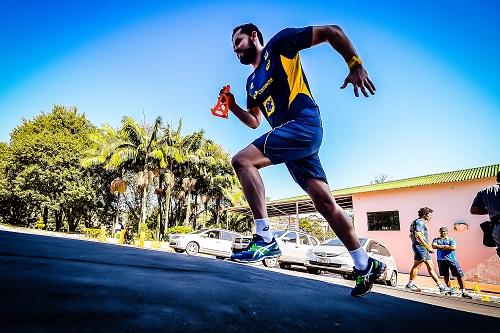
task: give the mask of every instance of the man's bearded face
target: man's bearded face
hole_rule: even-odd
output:
[[[240,42],[237,48],[235,51],[239,59],[242,64],[247,65],[251,64],[255,59],[257,54],[257,48],[255,44],[252,39],[247,36],[247,45],[246,47],[241,44],[246,44],[242,41]]]

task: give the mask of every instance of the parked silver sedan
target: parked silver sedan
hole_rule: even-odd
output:
[[[346,279],[352,279],[354,263],[347,249],[337,237],[326,241],[310,249],[307,254],[305,265],[309,269],[316,269],[340,274]],[[359,242],[369,255],[380,261],[384,262],[387,266],[385,273],[380,278],[380,280],[391,286],[396,286],[397,282],[398,272],[396,262],[388,249],[377,241],[372,239],[363,238],[359,238]]]
[[[274,236],[277,241],[282,253],[281,257],[270,259],[264,259],[263,263],[265,266],[272,267],[278,265],[283,269],[290,269],[292,265],[297,265],[304,266],[307,251],[319,244],[319,240],[317,238],[302,231],[280,230],[274,231]],[[308,272],[315,274],[319,274],[319,269],[313,267],[307,268]]]
[[[197,253],[201,253],[213,255],[220,259],[231,257],[231,244],[237,237],[241,237],[241,235],[235,232],[223,229],[202,229],[188,234],[171,234],[170,239],[169,246],[179,253],[185,252],[189,255],[196,255]]]

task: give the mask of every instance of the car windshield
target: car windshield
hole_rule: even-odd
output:
[[[284,230],[275,230],[273,233],[275,238],[278,238],[283,235],[286,231]]]
[[[344,245],[340,240],[339,238],[333,238],[322,243],[321,245],[330,246],[344,246]],[[360,245],[362,246],[366,243],[367,239],[363,238],[359,238]]]

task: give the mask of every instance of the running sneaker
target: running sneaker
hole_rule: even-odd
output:
[[[231,257],[231,259],[240,262],[247,262],[247,263],[260,261],[266,258],[275,258],[281,256],[282,252],[279,248],[278,244],[274,238],[269,243],[264,241],[261,235],[254,234],[252,240],[249,244],[246,249],[240,252],[234,253]]]
[[[351,296],[362,296],[368,293],[371,289],[374,281],[380,277],[384,272],[386,268],[385,264],[369,256],[368,267],[364,270],[358,270],[354,267],[353,273],[356,283],[355,287],[351,291]]]
[[[450,295],[453,296],[458,296],[460,293],[458,289],[456,288],[450,288]]]
[[[439,285],[438,288],[439,288],[439,292],[444,295],[451,295],[452,292],[450,288],[444,285]]]
[[[420,292],[422,291],[421,288],[417,287],[414,283],[408,283],[405,288],[406,289],[416,292]]]
[[[468,299],[472,299],[472,297],[468,292],[464,290],[462,293],[462,298]]]

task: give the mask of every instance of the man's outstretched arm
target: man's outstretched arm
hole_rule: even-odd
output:
[[[359,88],[365,97],[369,97],[367,90],[374,96],[376,88],[368,76],[368,75],[350,40],[340,27],[335,25],[328,25],[326,26],[317,26],[313,27],[312,38],[312,46],[327,42],[342,56],[348,65],[350,71],[341,87],[343,90],[349,83],[353,84],[355,97],[359,97]]]

